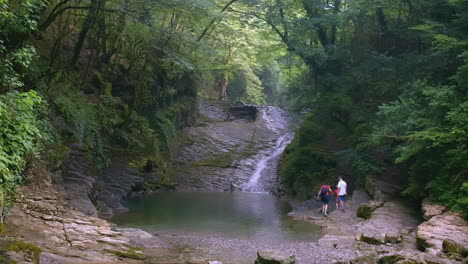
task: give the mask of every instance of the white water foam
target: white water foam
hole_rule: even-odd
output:
[[[291,142],[294,137],[293,133],[289,132],[282,136],[277,139],[276,144],[273,150],[275,151],[269,155],[267,155],[260,159],[257,164],[254,172],[249,180],[242,189],[244,192],[248,192],[267,193],[259,180],[262,176],[262,173],[268,165],[269,161],[277,157],[282,154],[287,145]]]
[[[276,178],[276,169],[271,167],[276,165],[277,159],[283,152],[286,147],[294,138],[294,133],[289,131],[289,125],[290,121],[286,112],[282,109],[278,107],[265,106],[261,108],[263,122],[264,120],[267,127],[278,136],[274,146],[265,151],[260,152],[258,156],[260,156],[256,161],[255,169],[249,180],[241,189],[245,192],[268,193],[267,186],[264,186],[264,182],[270,182]]]

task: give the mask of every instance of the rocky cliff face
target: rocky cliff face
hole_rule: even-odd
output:
[[[6,245],[6,251],[7,263],[123,263],[144,263],[142,259],[149,258],[143,251],[169,248],[171,247],[153,236],[142,231],[135,232],[126,229],[116,230],[107,221],[74,210],[70,203],[62,186],[52,185],[36,185],[23,188],[20,192],[20,198],[12,209],[7,220],[8,229],[4,235],[10,239],[9,245],[25,245],[23,241],[27,241],[29,246],[18,246],[14,247]],[[37,248],[37,258],[31,258],[31,248]]]
[[[204,101],[200,107],[200,117],[194,126],[185,128],[181,133],[179,145],[176,149],[172,165],[176,168],[177,190],[216,191],[241,190],[249,180],[260,160],[274,152],[278,138],[288,132],[290,116],[284,111],[276,107],[232,106],[218,102]],[[263,177],[264,191],[274,192],[277,185],[276,170],[277,159],[271,159],[265,169],[270,171],[266,172],[270,177]]]

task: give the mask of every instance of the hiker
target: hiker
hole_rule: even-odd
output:
[[[345,181],[343,180],[341,176],[339,176],[338,179],[339,181],[337,186],[338,190],[338,202],[339,208],[344,211],[344,205],[346,197],[347,191],[347,185]]]
[[[337,211],[339,208],[339,200],[338,202],[339,197],[338,192],[338,188],[334,187],[332,187],[332,193],[335,198],[335,204]]]
[[[317,195],[317,199],[321,198],[320,199],[322,203],[322,213],[324,216],[328,216],[328,212],[327,214],[328,209],[328,205],[332,191],[329,185],[322,185]]]

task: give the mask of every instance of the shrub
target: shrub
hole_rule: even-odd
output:
[[[34,91],[30,91],[25,93],[11,92],[0,96],[0,192],[6,193],[5,201],[7,208],[11,201],[10,194],[15,191],[16,187],[23,182],[22,172],[25,168],[27,161],[39,154],[44,143],[50,139],[50,127],[46,117],[46,104],[39,95]]]

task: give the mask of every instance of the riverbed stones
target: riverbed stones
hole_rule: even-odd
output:
[[[434,216],[427,221],[418,226],[416,234],[418,248],[422,250],[440,252],[443,250],[443,244],[444,240],[447,240],[446,245],[446,251],[450,252],[449,249],[458,252],[466,252],[466,245],[468,245],[468,223],[457,213],[451,212],[447,212],[440,215]],[[463,245],[462,249],[461,247],[455,245]]]
[[[255,260],[255,264],[294,264],[296,263],[296,259],[294,255],[290,255],[276,250],[267,249],[264,249],[257,252],[257,259]]]

